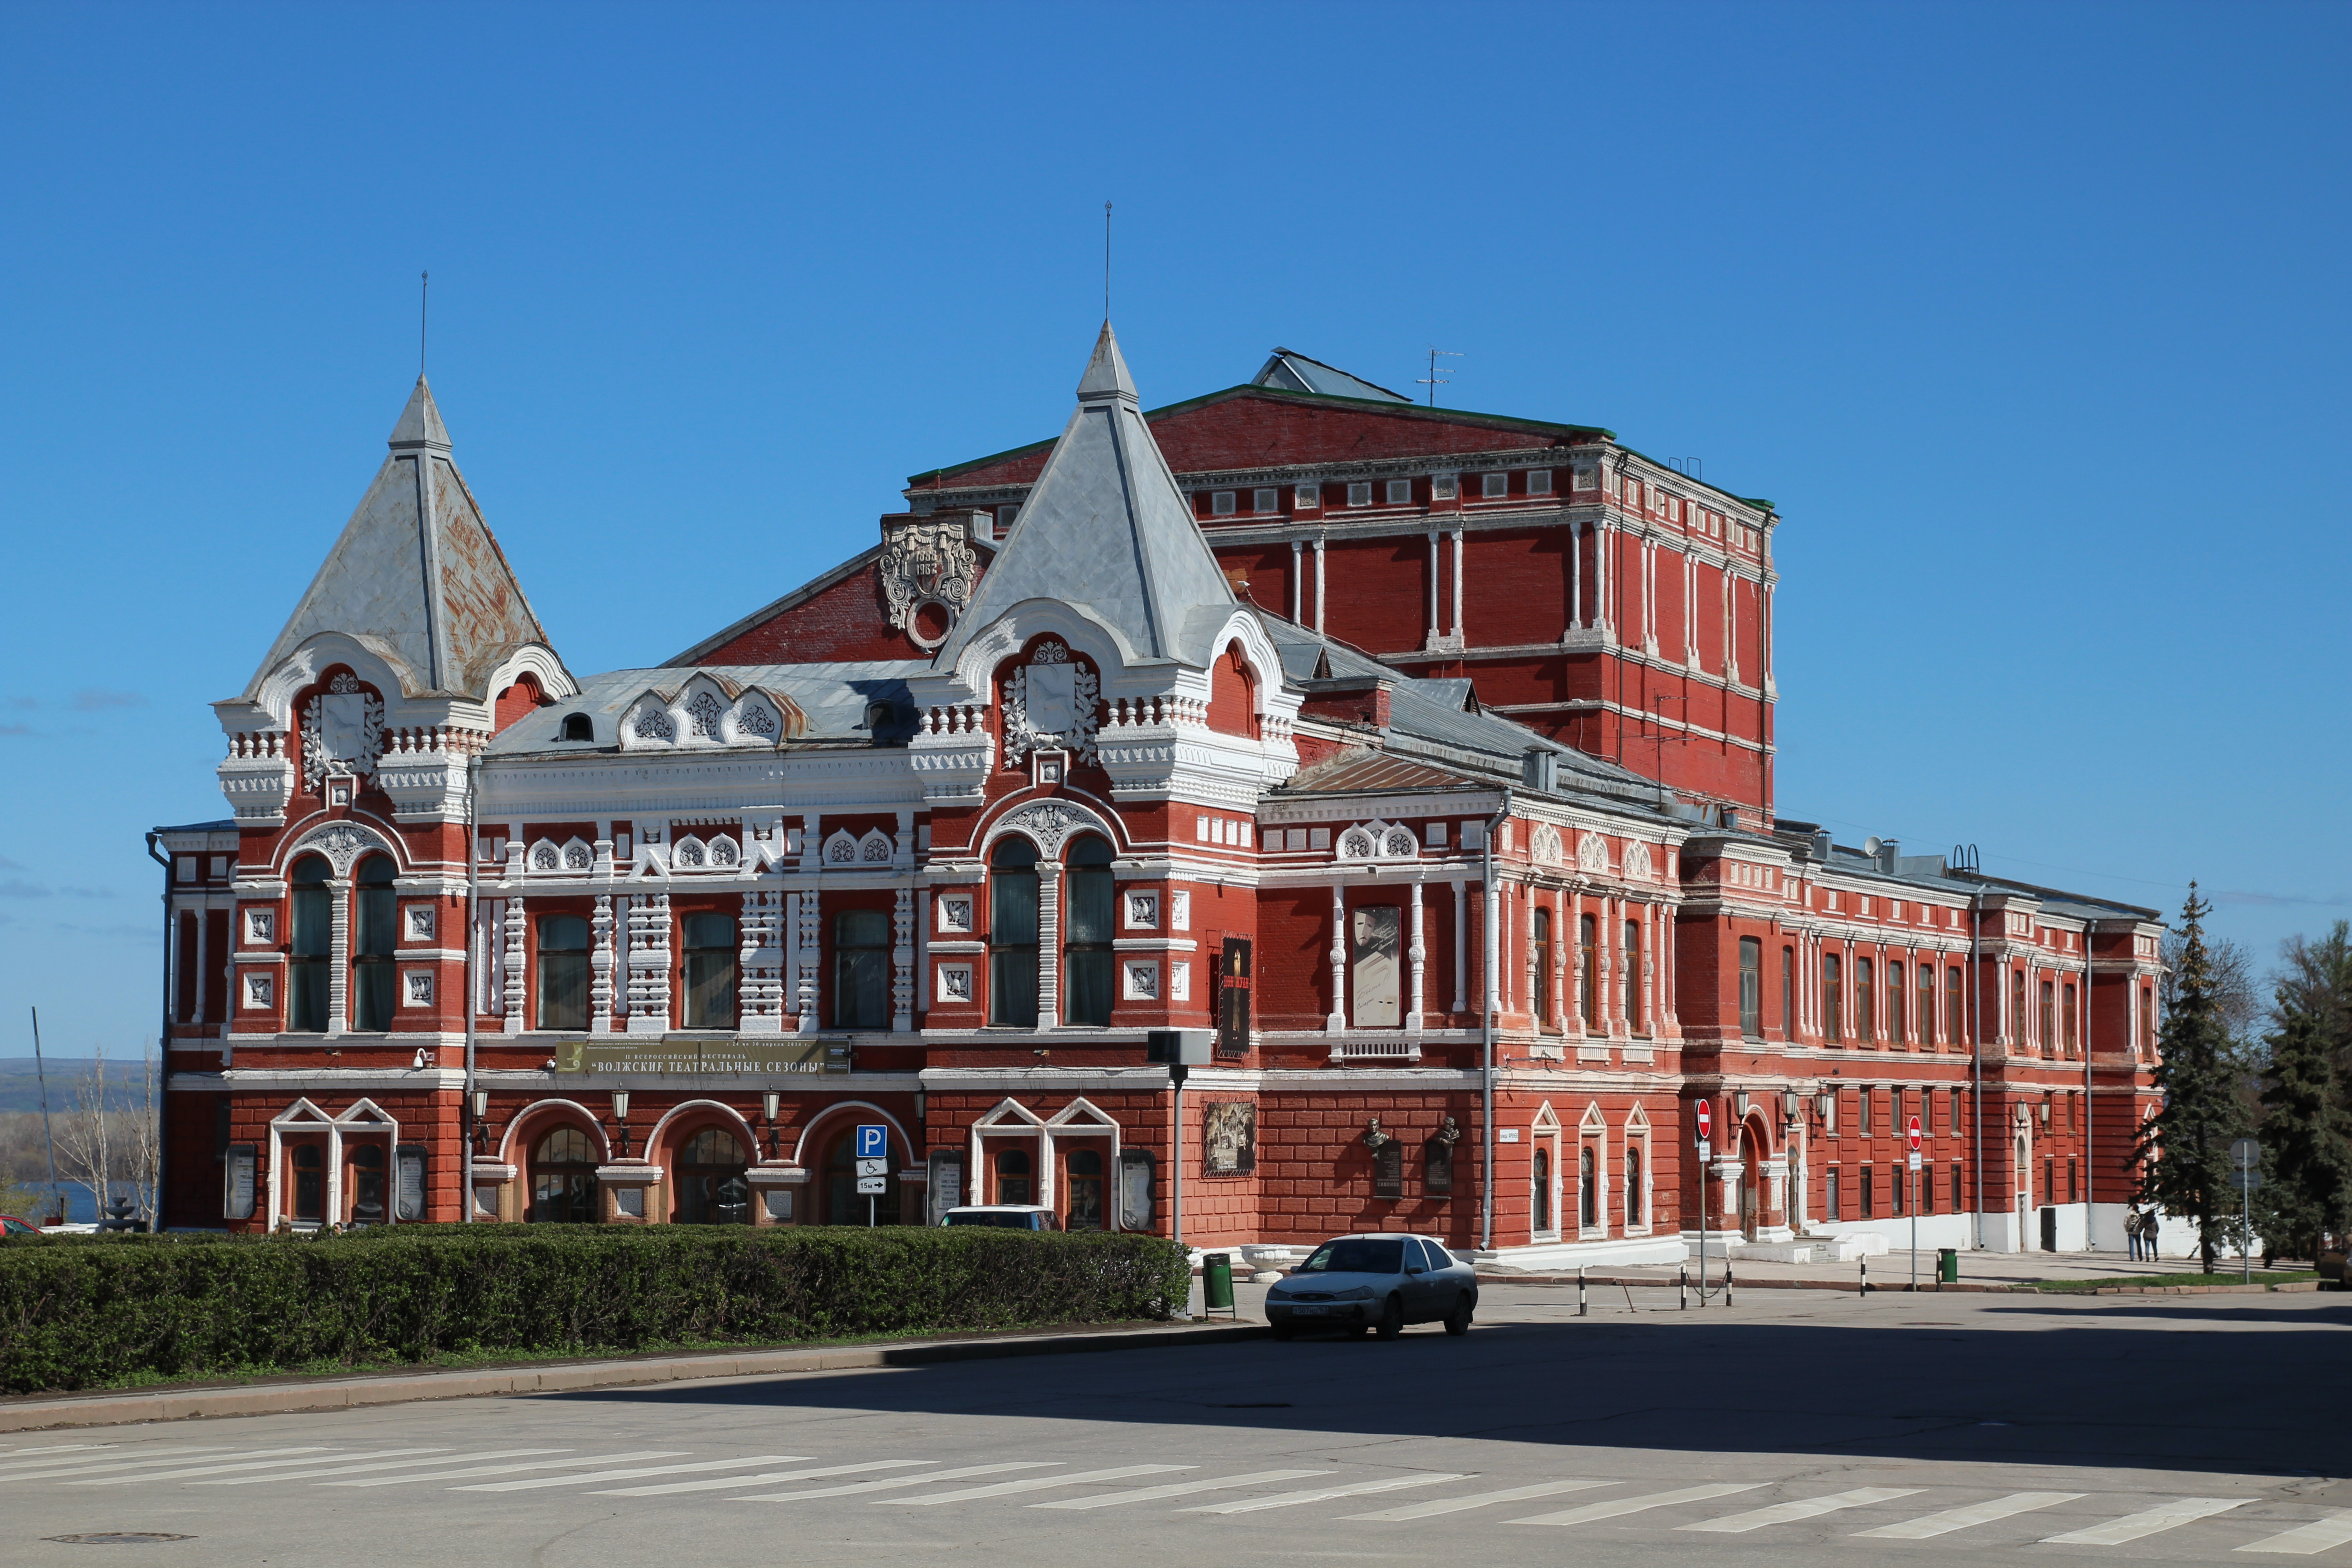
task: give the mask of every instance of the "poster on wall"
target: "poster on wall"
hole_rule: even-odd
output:
[[[1150,1231],[1154,1221],[1155,1157],[1146,1150],[1130,1149],[1121,1152],[1119,1177],[1120,1228],[1129,1231]]]
[[[425,1148],[419,1144],[402,1144],[396,1152],[396,1179],[395,1218],[404,1222],[422,1221],[425,1217]]]
[[[928,1206],[929,1223],[935,1226],[942,1224],[949,1210],[964,1203],[964,1158],[960,1152],[932,1152],[929,1163]]]
[[[1244,1173],[1254,1170],[1255,1103],[1252,1101],[1212,1102],[1205,1103],[1203,1131],[1204,1173],[1210,1175]]]
[[[236,1220],[251,1219],[255,1211],[255,1147],[250,1144],[233,1144],[228,1148],[225,1163],[224,1215],[226,1218]]]

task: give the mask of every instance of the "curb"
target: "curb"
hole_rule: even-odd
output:
[[[432,1400],[555,1393],[709,1379],[915,1366],[1024,1356],[1090,1352],[1256,1339],[1269,1331],[1263,1323],[1237,1322],[1207,1327],[1087,1331],[829,1349],[737,1352],[460,1372],[402,1373],[228,1387],[92,1394],[0,1403],[0,1433],[214,1417],[329,1411]]]

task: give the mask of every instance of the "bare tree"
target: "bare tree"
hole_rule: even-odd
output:
[[[103,1218],[108,1196],[108,1185],[114,1170],[112,1130],[108,1114],[104,1048],[101,1044],[89,1071],[75,1080],[66,1114],[59,1120],[57,1140],[60,1164],[67,1178],[88,1188],[93,1194],[95,1217]]]
[[[152,1230],[156,1228],[160,1212],[161,1103],[157,1094],[158,1054],[154,1041],[148,1041],[142,1052],[142,1095],[131,1114],[129,1142],[131,1162],[129,1176],[133,1187],[136,1215]]]

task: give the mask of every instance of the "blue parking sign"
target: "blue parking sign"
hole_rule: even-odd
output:
[[[887,1156],[887,1127],[879,1124],[860,1124],[856,1129],[856,1158],[883,1158]]]

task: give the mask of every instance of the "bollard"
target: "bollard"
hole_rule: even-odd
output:
[[[1867,1259],[1865,1256],[1859,1261],[1860,1278],[1860,1293],[1866,1296],[1870,1290],[1867,1274]]]
[[[1580,1266],[1578,1272],[1578,1316],[1582,1317],[1589,1315],[1587,1294],[1586,1269],[1584,1266]]]
[[[1687,1265],[1678,1268],[1678,1310],[1688,1310],[1688,1273]]]
[[[1725,1306],[1729,1309],[1733,1304],[1733,1277],[1731,1268],[1727,1265],[1724,1281]]]

